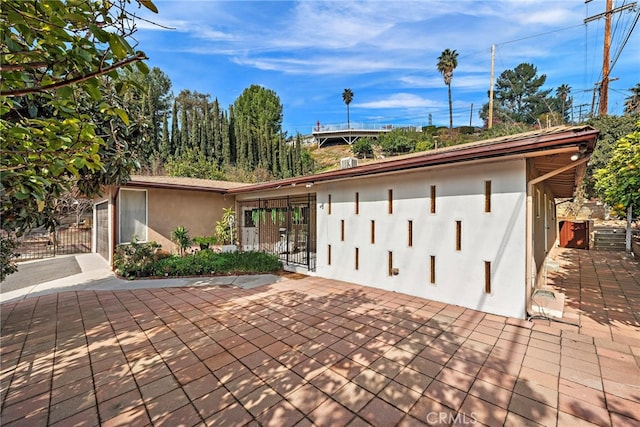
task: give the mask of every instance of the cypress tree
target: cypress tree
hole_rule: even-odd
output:
[[[170,154],[170,142],[169,135],[167,114],[165,113],[163,117],[162,136],[159,148],[159,153],[160,159],[164,162],[169,158]]]
[[[171,118],[171,134],[169,150],[169,155],[177,155],[178,148],[180,144],[179,137],[178,112],[177,114],[178,109],[176,100],[174,101],[172,109]]]

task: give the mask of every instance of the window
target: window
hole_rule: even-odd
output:
[[[141,241],[147,241],[147,190],[130,190],[120,189],[119,217],[119,243],[127,243],[132,241],[134,237]]]
[[[375,220],[371,220],[371,244],[374,244],[375,242]]]
[[[544,193],[544,202],[541,206],[541,210],[544,210],[548,204],[548,197],[546,193]],[[545,217],[548,218],[548,215],[547,217],[545,212]]]
[[[327,250],[328,248],[327,255],[327,264],[330,265],[331,265],[332,257],[331,245],[329,243]]]
[[[393,255],[391,251],[388,251],[388,276],[392,276],[393,274]]]
[[[430,190],[430,213],[435,214],[436,212],[436,187],[435,185],[431,185]]]
[[[541,195],[539,190],[536,190],[536,217],[538,217],[538,219],[541,215],[541,211],[540,207],[541,203]]]
[[[412,247],[413,243],[413,222],[414,221],[410,220],[408,222],[408,246],[411,247]]]
[[[491,186],[491,182],[492,181],[488,180],[484,182],[485,186],[485,200],[484,211],[487,213],[491,212],[491,193],[492,191]]]
[[[435,284],[436,273],[435,272],[436,266],[435,261],[436,263],[436,257],[432,255],[430,257],[430,282],[431,284]]]
[[[343,220],[341,220],[341,241],[344,241],[345,237],[345,221]]]
[[[359,268],[359,248],[356,247],[355,250],[355,270],[358,270]]]
[[[485,293],[490,294],[491,292],[491,262],[487,261],[484,262],[485,270]]]
[[[359,192],[356,192],[355,195],[355,214],[358,215],[359,213]]]
[[[460,251],[461,249],[461,239],[462,225],[460,220],[456,221],[456,251]]]
[[[388,191],[388,213],[391,214],[393,213],[393,191],[394,190],[390,189]]]
[[[331,215],[332,211],[332,197],[330,193],[328,196],[328,215]]]

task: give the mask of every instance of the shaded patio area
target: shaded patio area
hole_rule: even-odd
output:
[[[1,305],[1,395],[3,425],[171,425],[376,426],[445,425],[474,421],[478,425],[638,425],[640,421],[640,324],[638,320],[639,263],[607,253],[567,250],[560,251],[561,269],[548,278],[567,295],[566,321],[580,321],[581,327],[543,320],[531,322],[502,317],[377,289],[314,277],[291,279],[252,289],[219,286],[119,291],[80,291],[41,296]]]

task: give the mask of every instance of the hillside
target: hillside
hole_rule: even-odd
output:
[[[346,144],[342,145],[325,146],[319,149],[315,144],[308,147],[314,161],[315,166],[314,169],[315,173],[326,171],[332,169],[338,168],[340,164],[340,159],[348,157],[354,157],[350,146]],[[382,154],[380,148],[374,145],[374,156],[379,159]],[[360,158],[357,162],[361,165],[375,160],[371,158],[365,159]]]

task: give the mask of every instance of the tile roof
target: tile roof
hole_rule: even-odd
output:
[[[227,181],[223,181],[184,177],[156,176],[152,176],[132,175],[130,181],[125,185],[136,187],[164,188],[171,189],[182,189],[201,190],[225,193],[227,190],[249,185],[250,184]]]

